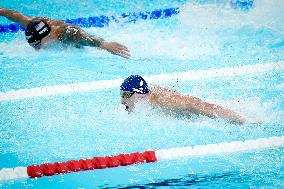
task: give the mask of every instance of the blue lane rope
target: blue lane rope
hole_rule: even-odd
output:
[[[238,9],[246,11],[250,9],[254,6],[254,0],[231,0],[230,3],[231,7],[235,9]]]
[[[179,14],[180,11],[179,8],[169,8],[165,9],[158,9],[153,11],[137,12],[124,13],[119,16],[120,17],[110,16],[103,16],[105,15],[85,18],[67,19],[64,22],[76,25],[80,27],[86,27],[84,28],[93,27],[99,27],[101,28],[109,25],[110,22],[123,23],[134,23],[139,20],[155,19],[159,19],[171,17],[171,16]],[[9,32],[15,33],[19,31],[24,31],[25,27],[15,23],[11,24],[5,25],[0,25],[0,33],[4,33]]]

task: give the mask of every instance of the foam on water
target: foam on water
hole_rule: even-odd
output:
[[[271,29],[277,33],[282,34],[284,25],[283,22],[283,11],[284,3],[283,1],[273,0],[269,1],[263,0],[258,0],[254,2],[255,6],[246,12],[231,8],[229,1],[225,1],[224,3],[216,4],[199,4],[188,2],[182,9],[180,16],[181,23],[183,27],[187,26],[187,27],[198,31],[200,30],[204,32],[212,30],[218,30],[223,27],[230,28],[240,28],[244,26],[252,26],[258,29],[267,28]]]
[[[229,6],[229,3],[209,4],[200,4],[189,2],[182,7],[179,15],[167,19],[139,21],[134,24],[130,23],[119,23],[111,22],[110,27],[100,28],[88,28],[87,31],[95,35],[100,36],[108,40],[118,41],[128,46],[132,53],[132,58],[159,57],[181,59],[192,59],[201,58],[205,56],[220,55],[224,44],[228,39],[232,40],[238,37],[233,31],[237,31],[245,27],[248,27],[256,31],[269,30],[280,36],[283,34],[284,28],[283,20],[284,14],[282,10],[284,6],[284,2],[275,0],[269,1],[260,0],[255,2],[255,6],[247,12],[236,10]],[[37,55],[43,55],[46,53],[32,53],[33,49],[28,46],[24,39],[23,33],[17,35],[16,39],[8,43],[0,43],[0,46],[5,56],[10,57],[15,57],[19,56],[23,57]],[[102,53],[88,47],[85,51],[90,55],[95,54],[97,58],[108,56],[107,53]],[[78,51],[78,54],[82,51],[78,50],[72,50],[72,53],[64,52],[58,52],[53,54],[69,56]],[[284,40],[280,38],[273,39],[275,43]],[[265,45],[260,49],[265,50]]]
[[[279,106],[278,103],[283,103],[283,99],[282,101],[281,98],[264,101],[260,98],[256,96],[241,96],[237,97],[233,98],[235,99],[220,101],[215,102],[221,104],[224,106],[237,112],[248,120],[249,123],[264,124],[279,124],[283,123],[284,119],[284,111],[281,111]]]
[[[104,29],[101,35],[105,36],[109,33],[109,38],[124,43],[129,46],[133,53],[133,58],[148,57],[157,56],[172,59],[196,59],[196,57],[201,58],[204,56],[220,55],[223,48],[223,46],[227,39],[235,35],[230,29],[238,30],[248,26],[253,28],[258,31],[264,28],[269,29],[277,33],[281,30],[281,26],[276,25],[277,21],[281,15],[274,15],[269,18],[276,20],[274,22],[261,18],[262,9],[255,8],[248,13],[233,10],[229,8],[211,5],[191,5],[187,8],[181,8],[181,13],[176,17],[163,20],[150,20],[137,22],[136,24],[123,25],[120,27],[114,24],[109,27],[107,31]],[[272,4],[272,6],[279,7],[276,5]],[[256,13],[253,12],[255,9]]]

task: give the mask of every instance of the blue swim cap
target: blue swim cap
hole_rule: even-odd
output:
[[[149,93],[149,91],[147,83],[141,76],[137,75],[132,75],[130,76],[124,80],[125,81],[121,84],[120,89],[124,91],[134,92],[140,94],[145,94]]]

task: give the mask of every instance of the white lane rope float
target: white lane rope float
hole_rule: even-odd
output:
[[[147,81],[156,83],[171,82],[182,81],[197,80],[202,79],[219,77],[236,76],[252,74],[264,73],[274,71],[284,71],[284,62],[270,62],[272,63],[260,64],[248,65],[237,67],[226,67],[217,69],[203,70],[192,71],[172,73],[168,74],[162,74],[145,77]],[[72,84],[60,85],[51,86],[26,89],[13,90],[4,92],[0,92],[0,101],[7,101],[39,97],[44,97],[46,96],[63,94],[79,92],[84,92],[97,90],[101,90],[119,87],[123,80],[124,79],[116,79],[112,80],[104,80]]]
[[[154,151],[146,151],[142,153],[137,152],[128,154],[122,154],[114,156],[96,157],[90,159],[70,160],[66,162],[45,163],[38,165],[33,165],[25,167],[7,168],[2,168],[0,171],[0,180],[8,180],[24,178],[33,178],[45,176],[52,176],[58,174],[64,174],[73,172],[84,171],[88,170],[109,168],[121,166],[126,166],[134,164],[155,162],[165,160],[170,160],[180,158],[185,158],[194,156],[217,155],[228,153],[247,151],[260,150],[270,148],[274,148],[284,146],[284,136],[275,137],[265,138],[260,138],[253,140],[237,141],[217,143],[215,144],[199,145],[192,147],[185,147],[177,148],[165,149]]]

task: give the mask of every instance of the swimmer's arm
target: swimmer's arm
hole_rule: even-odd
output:
[[[67,25],[65,32],[64,31],[65,37],[65,38],[73,40],[73,42],[74,42],[79,45],[85,46],[100,47],[102,44],[104,40],[105,39],[95,37],[95,36],[90,35],[84,32],[79,28],[73,27],[68,27]]]
[[[217,117],[227,120],[227,121],[239,124],[243,124],[246,123],[246,119],[245,119],[233,111],[224,108],[218,105],[209,103],[206,102],[194,97],[186,96],[187,100],[186,101],[187,106],[191,108],[190,109],[196,112],[197,113],[210,117],[214,118]]]
[[[218,105],[208,103],[198,98],[190,96],[185,96],[177,92],[175,93],[167,93],[167,95],[163,95],[160,99],[159,97],[158,103],[161,105],[159,106],[169,109],[187,111],[191,113],[204,115],[210,117],[210,118],[214,118],[218,117],[226,120],[230,122],[241,124],[243,124],[247,121],[245,119],[236,113],[230,110],[224,108]]]
[[[4,9],[5,8],[0,8],[0,16],[3,16],[9,19],[10,20],[15,22],[18,23],[23,26],[27,26],[28,24],[34,17],[30,17],[16,11],[12,10]]]
[[[108,42],[101,38],[96,37],[87,33],[86,33],[80,29],[73,27],[69,27],[67,26],[64,32],[64,38],[71,39],[77,44],[79,45],[86,46],[98,47],[106,50],[113,54],[121,56],[125,58],[129,58],[131,56],[127,47],[116,42]]]

